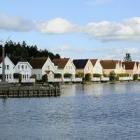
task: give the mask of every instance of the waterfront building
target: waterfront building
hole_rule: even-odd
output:
[[[91,62],[93,66],[93,74],[98,74],[102,75],[103,73],[103,69],[101,65],[100,60],[96,59],[90,59]]]
[[[24,83],[30,83],[35,82],[34,79],[31,79],[32,71],[32,67],[28,61],[22,58],[11,58],[11,59],[15,66],[14,69],[14,73],[22,75],[21,76],[21,82]]]
[[[57,70],[55,74],[55,79],[53,80],[57,81],[61,81],[65,82],[74,81],[75,79],[75,74],[76,70],[75,65],[74,65],[72,60],[69,58],[60,58],[58,59],[53,59],[52,62],[53,62],[56,67],[57,65]]]
[[[103,71],[100,61],[97,59],[90,59],[91,62],[93,66],[93,75],[91,80],[94,82],[100,82],[101,80],[102,74],[103,76]]]
[[[127,62],[123,62],[123,64],[125,68],[125,73],[130,74],[128,75],[133,76],[135,74],[139,75],[140,73],[140,63],[135,61],[125,61]]]
[[[93,74],[94,72],[93,64],[91,63],[90,59],[76,59],[74,60],[73,61],[73,62],[76,68],[76,73],[83,73],[84,75],[87,74]]]
[[[57,68],[58,67],[54,66],[54,64],[49,57],[41,57],[39,58],[32,58],[30,62],[31,66],[33,67],[32,71],[32,75],[36,75],[36,79],[38,80],[42,80],[42,76],[46,74],[47,74],[48,78],[48,81],[53,81],[54,77],[54,73],[56,72]]]
[[[104,75],[108,75],[112,72],[115,72],[117,74],[124,74],[125,72],[125,68],[121,61],[119,60],[101,60],[100,62],[103,69],[103,73]]]
[[[14,77],[13,76],[15,71],[14,70],[15,65],[14,64],[8,56],[7,55],[4,59],[5,63],[5,78],[6,82],[11,83],[14,81]],[[0,77],[2,77],[2,58],[0,58]]]

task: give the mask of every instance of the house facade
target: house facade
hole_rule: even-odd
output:
[[[42,80],[42,76],[46,74],[47,74],[48,78],[48,81],[53,81],[54,77],[54,73],[56,72],[57,68],[58,67],[54,66],[54,62],[53,64],[51,60],[49,57],[43,57],[39,58],[32,58],[30,62],[31,65],[33,69],[32,70],[32,75],[36,75],[37,80]]]
[[[125,68],[121,61],[119,60],[101,60],[100,63],[102,67],[103,71],[103,74],[108,75],[112,72],[115,72],[117,74],[122,74],[123,73],[124,75],[125,71]]]
[[[130,61],[126,62],[123,62],[123,66],[125,67],[125,73],[129,74],[129,76],[133,76],[135,74],[140,74],[140,63],[135,61]]]
[[[92,59],[90,60],[93,66],[93,74],[98,74],[102,75],[103,73],[103,69],[99,60],[97,59]]]
[[[61,74],[62,78],[61,76],[62,81],[67,81],[65,80],[72,81],[73,81],[75,77],[75,74],[76,70],[75,65],[74,65],[72,60],[68,58],[61,58],[57,59],[53,59],[52,61],[57,68],[56,74]]]
[[[22,79],[21,77],[22,81],[21,82],[25,83],[32,82],[31,79],[32,71],[32,67],[29,62],[28,62],[25,60],[19,60],[15,66],[15,67],[14,69],[15,73],[21,74]]]
[[[73,62],[76,68],[76,73],[83,73],[84,75],[87,74],[93,74],[94,73],[94,69],[92,64],[90,60],[91,59],[77,59],[73,60]]]
[[[15,71],[14,70],[15,65],[14,64],[7,55],[4,59],[5,63],[5,78],[6,82],[10,83],[14,82],[14,77],[13,76]],[[0,58],[0,74],[2,77],[2,58]]]

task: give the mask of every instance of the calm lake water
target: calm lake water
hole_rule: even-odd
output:
[[[61,97],[53,98],[35,98],[29,99],[25,98],[21,99],[10,99],[4,100],[0,99],[0,140],[140,140],[140,82],[125,82],[127,83],[108,84],[110,83],[99,84],[95,84],[87,85],[83,86],[79,84],[75,85],[69,85],[63,86],[63,94]]]

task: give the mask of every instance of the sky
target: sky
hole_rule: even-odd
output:
[[[55,53],[59,53],[63,57],[69,57],[73,59],[82,58],[114,59],[123,59],[126,53],[131,53],[132,58],[135,60],[140,60],[140,11],[139,7],[140,3],[140,0],[21,0],[0,0],[0,40],[6,40],[9,36],[12,41],[19,42],[26,41],[27,44],[32,45],[37,45],[39,49],[46,49]]]

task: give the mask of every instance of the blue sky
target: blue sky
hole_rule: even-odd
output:
[[[8,36],[12,36],[9,38],[14,41],[21,41],[25,40],[29,44],[37,44],[38,48],[43,49],[44,48],[59,54],[64,57],[78,58],[82,58],[117,59],[122,59],[125,53],[128,52],[132,54],[132,58],[140,60],[140,55],[139,57],[140,49],[140,12],[139,8],[140,2],[139,0],[68,0],[26,0],[22,1],[16,0],[0,0],[0,38],[5,40]]]

